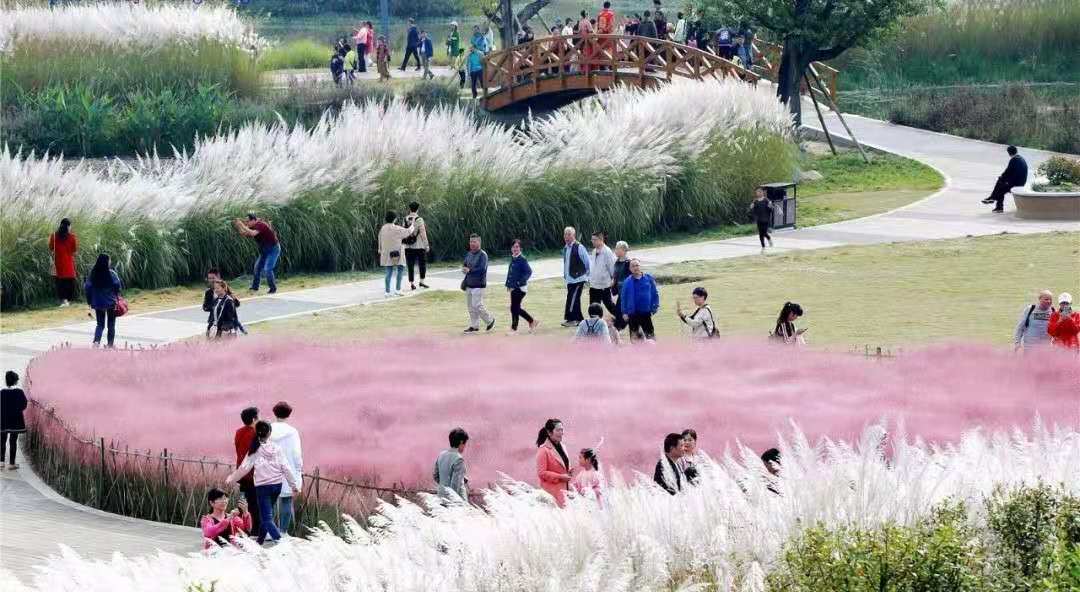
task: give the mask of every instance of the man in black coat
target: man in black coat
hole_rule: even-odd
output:
[[[1010,192],[1013,187],[1022,187],[1026,184],[1028,175],[1028,167],[1024,158],[1019,155],[1016,147],[1011,145],[1007,149],[1010,159],[1004,172],[1000,175],[990,196],[981,202],[985,204],[996,203],[995,207],[992,211],[996,213],[1004,212],[1003,205],[1005,193]]]
[[[415,57],[417,71],[421,70],[421,62],[418,49],[420,45],[420,41],[419,32],[416,26],[414,18],[409,18],[405,54],[403,62],[399,70],[404,71],[408,65],[410,56]]]
[[[654,472],[654,481],[672,496],[682,491],[683,475],[676,462],[681,457],[683,450],[683,435],[675,433],[671,433],[664,438],[664,454],[657,462]]]

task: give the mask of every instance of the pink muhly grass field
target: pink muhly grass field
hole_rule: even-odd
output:
[[[737,439],[759,451],[773,445],[794,420],[810,438],[856,439],[864,426],[879,421],[902,422],[908,434],[934,442],[951,442],[969,428],[1028,428],[1038,413],[1046,424],[1080,425],[1080,367],[1075,356],[1057,350],[1021,357],[988,347],[957,345],[907,353],[894,361],[727,341],[702,347],[668,345],[606,349],[535,340],[524,343],[489,345],[480,340],[439,342],[416,341],[330,345],[250,338],[223,345],[183,345],[139,353],[63,348],[33,362],[29,395],[51,406],[80,432],[113,439],[136,448],[231,461],[233,434],[242,408],[255,403],[267,419],[276,400],[287,400],[295,410],[291,421],[302,433],[306,473],[319,466],[323,475],[377,478],[378,483],[429,484],[432,463],[452,427],[463,426],[471,435],[466,455],[473,487],[496,481],[499,472],[532,483],[536,432],[549,416],[564,420],[569,454],[604,439],[599,458],[607,467],[651,473],[665,433],[694,427],[704,450],[716,456]]]

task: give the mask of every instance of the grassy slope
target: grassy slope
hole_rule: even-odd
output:
[[[871,166],[864,165],[857,155],[843,153],[839,156],[808,156],[804,167],[822,172],[827,178],[800,187],[800,225],[807,226],[860,217],[894,209],[923,197],[940,186],[942,181],[936,172],[914,161],[890,155],[879,155]],[[0,334],[76,322],[86,318],[82,306],[60,309],[50,303],[24,310],[6,311],[0,316]],[[202,284],[156,290],[129,290],[125,294],[134,311],[144,312],[188,306],[201,302]],[[368,279],[378,274],[346,272],[331,274],[281,276],[281,290],[287,291]],[[713,228],[701,233],[671,235],[647,244],[655,245],[716,239],[753,233],[749,224]],[[241,294],[246,283],[237,280],[233,288]]]
[[[698,285],[707,287],[722,333],[763,338],[772,327],[779,305],[786,300],[800,301],[807,313],[800,325],[810,327],[809,342],[844,349],[866,345],[891,347],[957,339],[1007,343],[1020,310],[1037,289],[1080,292],[1080,232],[1019,236],[1008,235],[939,241],[839,248],[783,255],[680,264],[651,270],[661,281],[661,310],[655,318],[660,339],[681,339],[681,324],[675,316],[676,299],[688,303],[691,288]],[[320,337],[369,338],[415,332],[431,335],[453,335],[465,326],[466,313],[461,294],[441,292],[369,307],[348,308],[308,318],[254,325],[256,333]],[[559,279],[532,284],[525,305],[543,324],[539,334],[564,339],[570,331],[559,327],[565,290]],[[508,326],[508,295],[498,288],[489,290],[487,305],[498,317],[500,335]],[[1069,262],[1062,265],[1034,265],[1031,253],[1037,252],[1041,261]]]

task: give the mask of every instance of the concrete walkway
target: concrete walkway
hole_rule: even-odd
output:
[[[925,162],[946,176],[946,186],[931,197],[892,212],[834,224],[777,233],[775,253],[853,245],[965,237],[1004,233],[1038,233],[1052,231],[1080,231],[1079,222],[1042,222],[1017,219],[1013,213],[993,214],[978,201],[986,196],[1006,161],[1004,146],[903,127],[855,116],[847,116],[855,134],[866,144]],[[37,483],[25,464],[17,473],[5,472],[0,483],[0,536],[5,566],[26,577],[30,566],[63,543],[90,557],[105,558],[115,551],[139,554],[158,548],[176,551],[197,550],[199,536],[191,529],[148,523],[95,512],[59,499]],[[244,299],[241,315],[247,325],[339,308],[384,302],[382,279]],[[119,345],[150,347],[203,334],[206,315],[197,304],[191,307],[127,316],[118,322]],[[0,336],[0,360],[5,368],[23,369],[32,357],[64,343],[90,344],[94,324],[90,321]],[[733,239],[638,250],[633,253],[649,267],[692,260],[715,260],[759,254],[756,236]],[[561,260],[545,259],[533,263],[535,279],[561,277]],[[460,276],[453,271],[437,273],[429,281],[433,289],[457,290]],[[1033,169],[1051,153],[1026,149],[1021,151]],[[827,117],[831,130],[843,129],[833,115]],[[492,275],[500,276],[505,270],[497,269]]]

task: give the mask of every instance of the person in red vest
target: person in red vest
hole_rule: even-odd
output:
[[[242,410],[241,415],[243,426],[237,429],[234,436],[234,446],[236,454],[236,467],[240,466],[250,450],[251,445],[256,436],[254,425],[258,420],[259,409],[255,407],[249,407]],[[258,508],[252,470],[246,475],[240,478],[238,482],[239,487],[245,499],[248,508]],[[261,523],[258,511],[251,513],[251,524],[247,533],[256,538],[260,534]]]
[[[71,221],[63,217],[56,232],[49,236],[49,249],[53,253],[54,273],[57,293],[61,307],[67,307],[75,297],[76,280],[75,257],[78,247],[78,243],[76,235],[70,231]]]
[[[615,34],[616,13],[611,9],[611,2],[606,0],[603,4],[603,8],[597,16],[596,33],[600,35],[611,35]],[[598,52],[602,59],[612,59],[615,46],[612,39],[601,39],[598,44]],[[609,66],[601,66],[600,69],[605,70],[611,69]]]
[[[1071,310],[1072,298],[1069,293],[1061,293],[1059,297],[1059,309],[1052,313],[1047,328],[1048,333],[1052,339],[1052,343],[1061,347],[1074,350],[1080,350],[1080,312]]]

